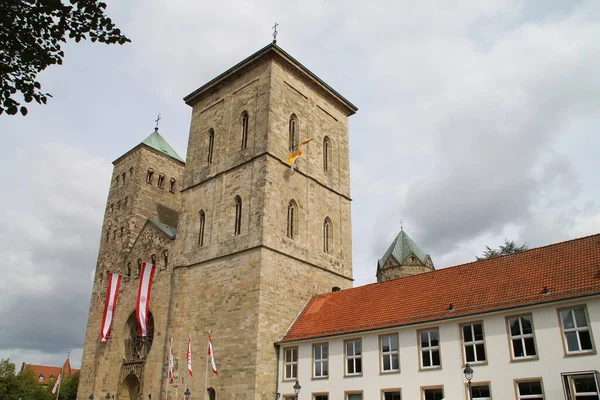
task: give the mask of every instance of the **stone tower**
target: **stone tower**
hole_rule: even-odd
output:
[[[381,259],[378,260],[377,270],[376,274],[377,278],[377,282],[381,282],[436,270],[430,256],[422,251],[410,237],[401,228],[401,230]]]
[[[147,211],[136,213],[139,231],[130,239],[130,250],[119,255],[120,264],[109,266],[117,271],[153,258],[160,268],[154,278],[151,305],[154,331],[151,343],[139,343],[132,318],[139,279],[134,272],[122,285],[109,343],[99,343],[100,320],[106,292],[104,254],[101,248],[84,351],[84,362],[78,398],[116,393],[121,398],[162,399],[182,394],[186,387],[201,398],[207,389],[221,399],[268,399],[276,396],[277,353],[274,346],[310,297],[337,288],[350,288],[352,283],[348,117],[358,109],[274,43],[265,47],[190,94],[184,100],[192,109],[187,159],[181,181],[179,205],[167,206],[169,216],[178,210],[178,223]],[[207,336],[210,329],[219,375],[209,374],[208,384],[204,384]],[[175,383],[167,385],[167,361],[171,337],[175,358]],[[187,378],[185,354],[188,335],[192,338],[194,378]],[[288,156],[299,149],[303,152],[292,169],[288,163]],[[154,188],[146,183],[144,174],[140,190]],[[146,174],[149,167],[145,164],[139,167]],[[115,162],[115,176],[122,172]]]

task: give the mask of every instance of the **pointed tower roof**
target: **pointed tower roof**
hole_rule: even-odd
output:
[[[155,128],[154,132],[151,134],[139,144],[112,162],[114,164],[131,152],[142,146],[146,146],[163,154],[164,154],[173,159],[184,164],[185,162],[178,154],[169,144],[159,133],[157,128]]]
[[[431,257],[421,250],[417,244],[402,230],[401,230],[388,249],[382,258],[378,260],[378,268],[383,267],[391,255],[401,266],[407,258],[412,254],[415,256],[425,265],[427,265],[427,259]]]
[[[63,374],[70,375],[72,375],[70,363],[70,360],[68,356],[64,364],[63,365],[63,369],[62,367]]]
[[[157,128],[155,131],[145,139],[142,143],[169,156],[170,157],[182,162],[184,161],[177,153],[159,133]]]

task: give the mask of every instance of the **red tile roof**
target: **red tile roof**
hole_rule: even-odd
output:
[[[320,295],[312,298],[281,340],[283,342],[433,321],[577,297],[600,294],[600,233],[592,236],[585,237],[495,258],[479,261],[403,278]],[[451,304],[454,311],[449,310]]]
[[[32,364],[25,364],[22,370],[31,370],[37,379],[41,375],[43,376],[43,380],[39,383],[44,385],[48,385],[50,383],[50,379],[52,376],[55,380],[64,367],[64,371],[65,375],[74,375],[78,370],[70,367],[70,363],[67,358],[67,360],[63,366],[63,368],[60,367],[38,365]]]

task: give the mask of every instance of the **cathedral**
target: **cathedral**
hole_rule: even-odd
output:
[[[87,327],[78,398],[114,396],[119,399],[182,398],[185,389],[197,395],[206,392],[227,399],[273,399],[276,391],[277,356],[275,345],[309,299],[315,295],[352,287],[351,199],[350,192],[348,119],[358,108],[273,42],[186,96],[184,100],[192,109],[187,157],[184,161],[157,131],[115,161],[104,220]],[[139,336],[135,311],[142,263],[155,264],[146,336]],[[99,341],[109,274],[120,274],[122,278],[108,341]],[[208,331],[211,335],[220,375],[210,374],[204,379]],[[193,345],[193,364],[197,377],[189,377],[186,367],[188,337]],[[168,382],[168,363],[171,341],[174,355],[174,383]],[[291,169],[287,158],[309,140],[298,158]]]
[[[118,399],[135,400],[202,399],[347,400],[458,399],[481,400],[497,399],[600,399],[600,361],[594,333],[600,332],[600,234],[438,270],[430,257],[402,229],[376,264],[377,283],[353,288],[348,118],[357,108],[273,42],[183,98],[192,109],[187,156],[185,162],[156,130],[141,143],[115,160],[108,196],[90,306],[78,393],[78,400]]]

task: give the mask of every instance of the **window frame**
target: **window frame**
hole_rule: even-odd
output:
[[[287,214],[286,223],[287,221],[286,230],[286,234],[289,239],[293,240],[297,240],[298,228],[298,206],[297,202],[292,198],[288,203]]]
[[[171,178],[170,181],[169,192],[171,193],[175,193],[175,186],[176,180],[175,178]]]
[[[519,314],[507,316],[505,318],[505,324],[507,332],[507,336],[509,347],[511,362],[518,362],[535,360],[539,360],[539,354],[535,332],[535,327],[532,313],[526,313],[522,314]],[[513,340],[520,339],[523,346],[524,352],[526,348],[524,340],[528,338],[533,338],[533,341],[536,354],[533,356],[528,356],[516,357],[514,353],[514,349]],[[510,321],[512,319],[518,318],[522,333],[523,331],[521,320],[522,317],[529,317],[530,319],[532,330],[532,334],[522,334],[515,336],[512,335]]]
[[[146,183],[153,185],[153,179],[154,171],[152,168],[148,168],[146,178]]]
[[[330,138],[326,135],[323,140],[323,171],[326,175],[327,174],[331,173],[332,169],[331,167],[332,161],[332,142]]]
[[[400,373],[401,369],[400,356],[399,335],[396,331],[395,333],[383,334],[379,335],[378,345],[379,345],[380,374],[387,374]],[[383,352],[383,339],[387,337],[391,337],[393,336],[397,337],[398,347],[396,351],[391,350],[387,352]],[[384,358],[389,355],[390,359],[390,366],[393,367],[393,361],[392,363],[394,353],[397,355],[398,363],[398,368],[396,369],[384,370]],[[391,349],[391,343],[390,346]]]
[[[402,399],[402,391],[400,387],[396,387],[398,388],[384,388],[380,389],[380,396],[381,400],[385,400],[385,394],[388,393],[397,393],[400,395],[400,399]]]
[[[425,400],[425,392],[426,390],[430,390],[441,389],[442,391],[442,400],[445,396],[445,392],[444,387],[443,385],[432,385],[428,386],[421,386],[420,388],[421,396],[421,400]]]
[[[575,390],[574,379],[589,376],[593,377],[596,385],[596,393],[589,393],[588,395],[592,394],[596,394],[600,399],[600,373],[596,370],[590,370],[588,371],[582,371],[561,373],[561,378],[565,399],[570,400],[575,400],[577,399]]]
[[[288,137],[288,145],[290,153],[297,151],[299,146],[299,121],[297,115],[294,113],[292,113],[289,118],[288,123],[288,128],[289,132]]]
[[[324,219],[323,226],[323,252],[326,254],[331,254],[332,250],[332,235],[333,225],[331,220],[328,216]]]
[[[165,175],[161,173],[160,172],[158,178],[157,183],[157,187],[161,189],[164,189],[164,183]]]
[[[435,326],[433,327],[429,327],[417,330],[417,341],[418,345],[417,347],[419,359],[419,371],[425,371],[441,369],[442,368],[441,345],[441,338],[439,326]],[[430,366],[424,366],[423,363],[422,353],[423,349],[421,346],[421,338],[420,340],[421,332],[426,332],[437,330],[438,334],[438,345],[433,348],[431,346],[428,348],[430,352],[430,356],[431,360],[433,359],[431,356],[431,352],[437,349],[439,357],[440,365]],[[430,343],[431,341],[430,337],[429,339]]]
[[[316,397],[319,396],[327,396],[327,400],[329,399],[329,392],[314,392],[316,393],[312,393],[312,397],[310,397],[314,400],[316,400]]]
[[[513,380],[513,384],[515,392],[515,398],[518,400],[536,399],[540,399],[544,400],[546,398],[543,381],[542,377],[529,377],[527,378],[517,378]],[[540,381],[541,391],[542,391],[541,396],[543,397],[521,397],[518,385],[519,383],[534,382]]]
[[[485,338],[485,332],[484,323],[482,319],[477,321],[472,321],[463,323],[459,325],[459,331],[461,339],[461,348],[463,355],[463,368],[466,364],[475,365],[485,365],[488,363],[487,348]],[[473,340],[470,342],[465,342],[464,331],[464,327],[468,326],[472,327],[471,328],[471,332],[473,336]],[[473,325],[481,325],[481,331],[484,339],[479,340],[475,340],[474,330]],[[481,361],[477,360],[477,355],[476,346],[479,344],[483,344],[483,348],[484,354],[485,359]],[[476,359],[472,361],[467,360],[467,354],[466,347],[469,346],[474,346],[474,355]]]
[[[321,343],[316,343],[312,345],[312,379],[328,379],[329,375],[329,342],[319,342]],[[318,359],[315,356],[315,349],[319,346],[326,346],[327,350],[327,357]],[[321,363],[321,372],[323,372],[323,365],[327,365],[327,374],[322,374],[318,376],[316,374],[316,364],[317,362]],[[321,352],[322,355],[322,349]]]
[[[573,356],[592,355],[597,353],[593,334],[589,316],[586,304],[577,304],[569,306],[557,308],[557,313],[560,328],[564,354],[566,356]],[[561,314],[562,311],[569,310],[573,312],[573,320],[576,325],[576,319],[574,315],[574,310],[578,309],[583,308],[585,314],[587,325],[586,329],[589,333],[592,349],[590,350],[569,351],[562,319]],[[573,328],[569,328],[567,332],[579,332],[584,330],[577,327]],[[580,338],[578,333],[577,338],[579,346],[581,347]]]
[[[363,375],[363,353],[362,338],[350,338],[343,341],[344,349],[344,377],[355,377]],[[347,344],[351,342],[359,342],[360,348],[360,354],[358,355],[354,354],[350,356],[347,351]],[[348,361],[352,359],[355,372],[350,373],[348,370]],[[358,364],[360,367],[360,372],[356,372],[357,366]],[[356,352],[356,343],[353,347],[354,352]]]
[[[347,390],[349,391],[344,391],[344,400],[349,400],[349,396],[358,394],[361,396],[361,400],[364,400],[364,391],[362,390]]]
[[[294,381],[298,379],[299,355],[298,350],[299,352],[299,346],[293,346],[291,347],[287,347],[283,348],[283,377],[282,381]],[[287,354],[285,353],[289,350],[295,351],[296,359],[288,363],[287,358]],[[295,376],[287,377],[287,367],[289,364],[292,368],[292,376],[294,371],[294,365],[295,367]]]
[[[471,387],[483,386],[487,386],[490,394],[489,398],[473,397],[472,400],[482,399],[486,399],[493,400],[492,390],[491,383],[490,381],[479,381],[477,382],[471,382]],[[468,383],[465,383],[465,393],[466,399],[471,399],[469,391],[469,387]]]

